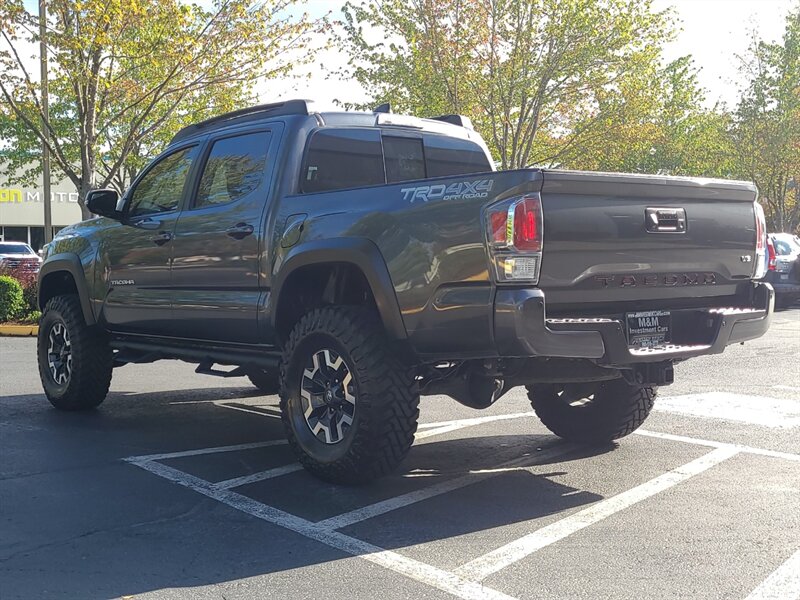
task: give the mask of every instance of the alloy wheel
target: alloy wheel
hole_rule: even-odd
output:
[[[49,344],[47,353],[48,365],[52,379],[58,385],[65,385],[69,382],[72,372],[72,351],[70,339],[68,331],[63,322],[57,322],[51,327],[48,338]]]
[[[331,349],[320,349],[311,356],[303,372],[300,393],[302,409],[306,423],[314,436],[324,444],[336,444],[342,441],[352,425],[355,414],[356,400],[355,383],[349,367],[341,355]]]

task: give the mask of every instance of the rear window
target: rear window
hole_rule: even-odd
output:
[[[310,140],[302,173],[301,189],[305,192],[318,192],[385,184],[384,166],[379,129],[333,129],[317,131]]]
[[[454,138],[432,135],[425,135],[425,155],[427,167],[427,177],[433,177],[448,176],[490,171],[491,166],[487,157],[482,148],[475,143],[465,139]]]
[[[778,238],[774,238],[773,241],[775,250],[777,255],[783,256],[792,254],[795,250],[790,242]]]

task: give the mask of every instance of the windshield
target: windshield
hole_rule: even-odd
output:
[[[33,253],[32,249],[28,245],[21,243],[0,243],[0,254],[20,254],[24,255]]]

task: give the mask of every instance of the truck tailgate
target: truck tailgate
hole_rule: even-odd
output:
[[[756,197],[755,186],[744,182],[545,170],[541,192],[544,220],[544,243],[539,287],[546,291],[549,306],[557,311],[559,305],[601,305],[607,302],[640,301],[641,305],[655,306],[663,302],[666,307],[676,299],[730,296],[736,293],[737,286],[749,280],[754,270],[756,236],[753,203]]]

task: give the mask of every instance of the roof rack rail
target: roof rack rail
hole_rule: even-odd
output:
[[[462,115],[452,114],[448,114],[435,117],[431,117],[430,119],[444,122],[463,127],[470,129],[474,129],[471,120],[467,117]]]
[[[312,101],[294,99],[283,102],[259,105],[245,108],[222,114],[183,128],[176,133],[170,142],[171,144],[201,132],[215,125],[229,125],[258,119],[266,115],[272,116],[295,115],[307,115],[312,113],[311,107]]]

